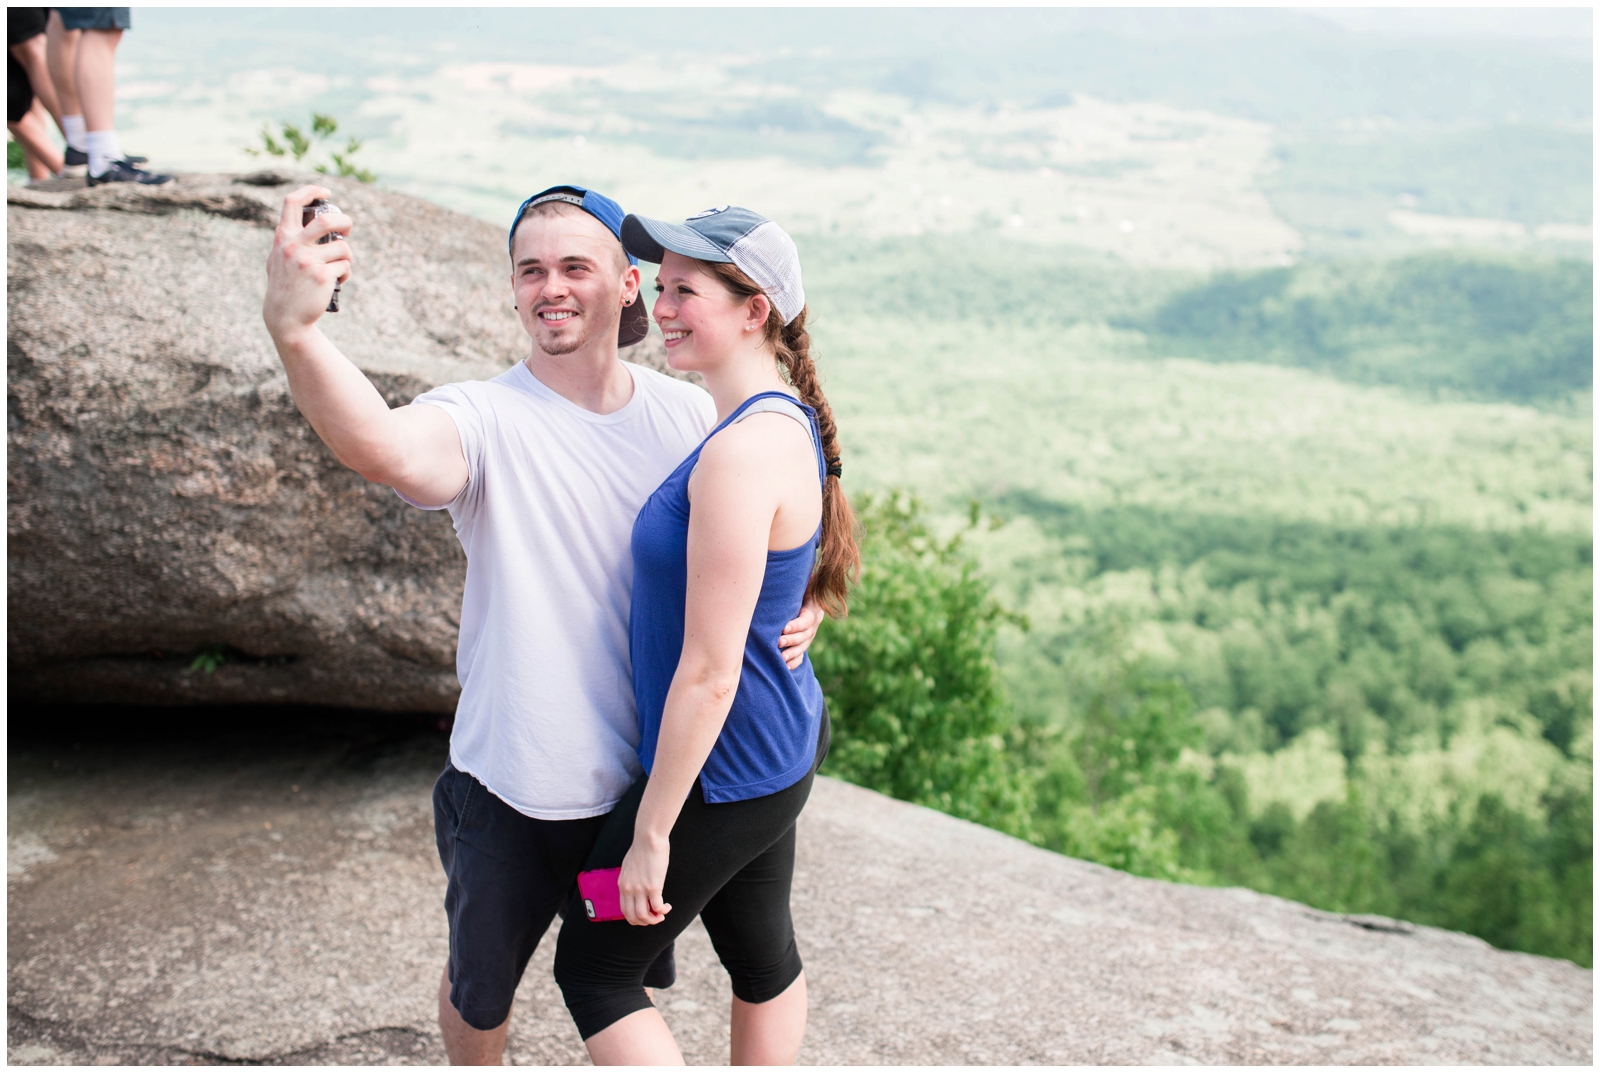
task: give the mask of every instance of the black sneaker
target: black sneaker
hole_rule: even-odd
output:
[[[88,157],[87,153],[68,146],[65,151],[64,162],[64,167],[87,167]],[[137,165],[149,162],[148,158],[140,155],[128,155],[122,158],[132,164]]]
[[[173,181],[173,176],[151,173],[138,168],[128,159],[122,159],[113,162],[110,168],[100,176],[87,176],[87,186],[93,186],[114,182],[131,182],[146,185],[159,185]]]
[[[78,150],[68,146],[65,151],[63,167],[59,174],[60,177],[77,178],[87,177],[88,154],[84,151]],[[123,158],[130,164],[137,166],[148,162],[148,157],[136,155],[130,155]]]

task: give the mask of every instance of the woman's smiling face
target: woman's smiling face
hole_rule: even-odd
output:
[[[697,261],[666,250],[656,282],[657,298],[652,312],[663,334],[670,366],[679,371],[701,370],[717,365],[736,352],[747,339],[746,326],[757,322],[750,300],[737,298],[724,283]]]

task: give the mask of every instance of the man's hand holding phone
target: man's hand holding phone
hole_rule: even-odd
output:
[[[304,223],[308,207],[315,200],[328,198],[330,190],[309,184],[287,195],[268,259],[268,288],[262,317],[274,339],[284,343],[314,327],[329,307],[337,287],[351,278],[352,254],[347,240],[354,220],[339,211],[325,212]],[[332,241],[322,241],[331,234]]]
[[[778,646],[789,669],[794,670],[798,668],[809,648],[824,617],[824,612],[815,601],[807,601],[796,618],[788,623],[778,641]]]

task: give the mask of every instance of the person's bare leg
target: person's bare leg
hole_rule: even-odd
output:
[[[49,72],[57,98],[57,105],[62,115],[82,115],[81,106],[74,80],[76,53],[83,30],[65,30],[58,10],[51,9],[47,22],[46,36],[47,42],[46,54]]]
[[[448,1059],[451,1065],[501,1065],[510,1021],[510,1014],[500,1026],[486,1031],[476,1029],[466,1023],[451,1003],[449,975],[447,968],[442,975],[438,999],[439,1022]]]
[[[30,110],[17,123],[8,123],[8,128],[25,152],[30,178],[37,180],[48,178],[62,169],[62,157],[48,137],[48,128],[42,107],[36,99]]]
[[[75,86],[84,115],[86,130],[90,132],[109,131],[114,129],[115,51],[122,35],[122,30],[88,30],[83,32],[77,48],[75,67]]]
[[[793,1065],[800,1049],[807,1022],[807,988],[803,971],[779,996],[760,1004],[747,1003],[733,996],[730,1020],[730,1065]]]
[[[24,168],[31,182],[37,182],[50,178],[53,174],[39,158],[24,146],[23,152],[24,160]],[[8,123],[8,128],[12,127]]]
[[[17,45],[10,46],[11,52],[26,71],[36,98],[60,130],[65,131],[61,121],[61,113],[47,59],[46,35],[39,34]]]
[[[590,1037],[585,1043],[592,1061],[597,1066],[625,1065],[634,1066],[685,1065],[684,1060],[669,1029],[657,1009],[651,1008],[630,1014]]]

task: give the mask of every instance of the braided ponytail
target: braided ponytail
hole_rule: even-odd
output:
[[[775,308],[768,319],[767,332],[773,343],[791,386],[798,391],[803,401],[816,412],[821,438],[822,452],[828,471],[824,479],[821,538],[814,571],[806,595],[815,599],[832,617],[841,618],[847,613],[847,589],[859,573],[860,555],[856,539],[857,522],[841,483],[841,456],[832,409],[824,396],[809,351],[810,336],[804,328],[808,310],[804,309],[787,325],[783,325]]]
[[[786,326],[775,306],[771,308],[764,330],[789,383],[815,412],[821,438],[820,446],[827,469],[823,487],[821,538],[814,569],[805,597],[814,600],[833,618],[843,618],[847,612],[848,589],[860,572],[860,553],[857,540],[858,523],[841,484],[841,455],[832,410],[822,391],[816,369],[809,353],[810,338],[805,326],[808,310],[804,309]],[[764,292],[742,271],[731,263],[701,262],[737,296],[745,299]]]

